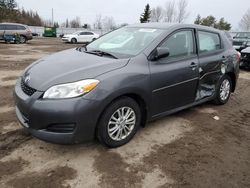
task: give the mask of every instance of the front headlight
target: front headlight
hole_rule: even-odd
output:
[[[94,79],[89,79],[80,81],[77,82],[64,84],[58,85],[53,86],[46,91],[43,96],[43,98],[48,99],[59,99],[72,98],[80,96],[89,92],[95,88],[98,85],[99,81]]]

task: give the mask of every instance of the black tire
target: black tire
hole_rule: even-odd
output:
[[[21,35],[20,38],[20,42],[21,44],[25,44],[27,41],[26,37]]]
[[[108,147],[113,148],[121,146],[127,143],[133,138],[141,124],[141,113],[140,108],[136,101],[131,98],[127,97],[122,97],[112,102],[104,111],[99,121],[97,129],[97,137],[101,144]],[[135,115],[135,122],[134,127],[131,131],[124,139],[120,140],[114,140],[109,134],[108,127],[110,126],[109,123],[111,120],[112,115],[116,113],[118,109],[124,108],[123,107],[132,109],[133,111],[133,115]],[[119,134],[119,131],[116,133]],[[124,133],[124,131],[120,133]]]
[[[96,38],[94,38],[93,37],[92,42],[96,40]]]
[[[230,97],[232,89],[232,82],[231,78],[228,75],[224,75],[219,81],[216,88],[216,97],[213,101],[213,103],[217,104],[218,105],[223,105],[227,103]],[[222,85],[226,83],[228,83],[230,88],[229,87],[229,92],[227,95],[226,94],[224,99],[221,95],[222,91],[223,93],[222,89]]]
[[[76,44],[77,43],[77,39],[76,38],[72,38],[71,41],[72,44]]]

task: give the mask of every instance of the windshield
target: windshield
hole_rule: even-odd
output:
[[[239,33],[235,36],[238,38],[250,38],[250,33]]]
[[[124,56],[134,56],[138,54],[144,49],[155,39],[161,34],[165,31],[164,30],[147,28],[129,28],[125,27],[114,31],[107,34],[93,42],[88,45],[87,46],[87,50],[90,51],[103,51],[114,54]]]

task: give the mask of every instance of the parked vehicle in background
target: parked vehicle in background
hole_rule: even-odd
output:
[[[20,43],[26,43],[26,41],[31,40],[33,39],[32,33],[28,26],[26,25],[15,23],[0,23],[0,40],[4,40],[4,35],[14,35],[18,34],[20,37]]]
[[[250,43],[250,32],[240,32],[236,34],[233,38],[233,45],[236,50],[240,52],[247,47],[246,45],[249,41]]]
[[[231,34],[227,31],[224,31],[226,36],[233,45],[233,38]]]
[[[250,68],[250,42],[246,42],[248,43],[245,45],[249,46],[247,47],[241,51],[241,58],[240,67],[243,68]]]
[[[93,32],[89,31],[78,31],[72,34],[67,34],[62,37],[62,41],[66,42],[75,43],[84,43],[91,42],[96,39],[99,38],[99,35]]]
[[[228,102],[231,92],[235,91],[239,74],[240,53],[235,50],[223,32],[212,28],[196,25],[156,23],[146,23],[127,26],[116,30],[105,35],[85,46],[71,49],[48,56],[35,62],[27,68],[17,82],[15,88],[16,114],[22,125],[36,137],[48,141],[56,143],[78,143],[91,140],[97,137],[101,143],[109,147],[117,147],[125,144],[131,140],[140,126],[144,126],[146,122],[212,100],[215,104],[222,105]]]

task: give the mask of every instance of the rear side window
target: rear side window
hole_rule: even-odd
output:
[[[219,34],[215,33],[200,31],[198,31],[199,45],[199,49],[200,53],[204,53],[221,49],[221,43]]]
[[[165,41],[163,43],[161,46],[161,47],[166,48],[169,50],[169,54],[168,58],[173,58],[186,57],[194,54],[194,47],[193,32],[190,30],[184,30],[186,31],[181,31],[177,32],[172,35]]]
[[[15,25],[6,25],[5,29],[8,30],[17,30],[17,26]]]
[[[17,28],[17,30],[25,30],[26,28],[24,26],[18,25]]]

